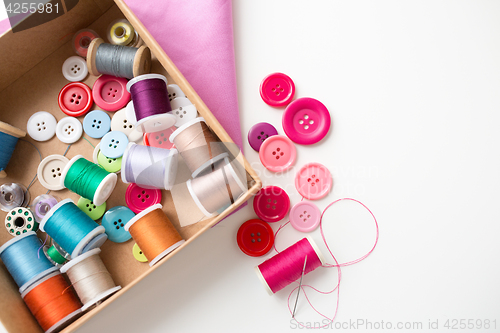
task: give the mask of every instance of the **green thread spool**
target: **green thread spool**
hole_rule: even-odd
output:
[[[102,205],[109,197],[113,191],[117,181],[117,177],[115,173],[110,173],[99,166],[87,160],[82,155],[78,155],[71,159],[62,172],[61,181],[61,185],[85,198],[90,200],[98,206]]]
[[[65,263],[67,260],[59,251],[55,246],[56,245],[52,245],[52,246],[46,249],[46,251],[44,247],[44,251],[49,259],[49,260],[53,261],[53,263],[61,265]]]

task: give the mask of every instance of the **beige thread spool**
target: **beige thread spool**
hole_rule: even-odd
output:
[[[192,177],[195,178],[201,174],[205,170],[219,161],[229,156],[225,145],[212,133],[202,117],[199,117],[178,128],[170,137],[170,141],[175,144],[189,169],[192,173]]]
[[[121,289],[121,286],[116,286],[110,274],[99,256],[100,249],[96,248],[77,257],[61,267],[61,272],[66,274],[80,299],[83,304],[82,311],[84,311],[94,304],[98,304],[117,291]]]

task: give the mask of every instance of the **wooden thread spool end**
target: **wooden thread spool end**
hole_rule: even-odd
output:
[[[104,40],[101,38],[96,38],[91,41],[91,42],[88,48],[87,59],[87,66],[90,73],[94,76],[100,76],[100,74],[97,70],[96,62],[96,58],[97,50],[100,45],[104,43]]]
[[[133,66],[133,71],[134,77],[145,74],[150,73],[151,65],[151,53],[150,49],[146,46],[142,45],[144,46],[140,46],[135,56]]]

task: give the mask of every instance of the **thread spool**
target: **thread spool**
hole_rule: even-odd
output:
[[[81,304],[74,291],[59,271],[57,271],[47,275],[42,279],[24,291],[21,295],[24,301],[42,328],[46,333],[50,333],[61,330],[79,317],[82,313]]]
[[[176,178],[178,162],[178,153],[176,149],[171,150],[139,145],[130,142],[123,156],[122,165],[123,170],[121,175],[123,183],[135,183],[144,188],[153,189],[160,189],[171,190],[174,184]]]
[[[17,207],[8,212],[5,218],[5,226],[8,232],[13,236],[19,236],[26,233],[30,231],[38,231],[38,224],[35,220],[33,213],[29,209],[22,207]]]
[[[125,230],[130,232],[131,235],[148,260],[151,267],[161,259],[184,243],[185,242],[163,211],[161,204],[155,204],[138,214],[125,225]]]
[[[226,156],[223,161],[219,162],[215,171],[211,172],[187,181],[187,187],[193,199],[201,211],[208,217],[212,216],[216,213],[221,213],[236,201],[242,195],[247,191],[247,187],[243,181],[243,175],[238,166],[236,161],[230,162]]]
[[[208,168],[228,156],[226,148],[210,130],[203,117],[199,117],[178,128],[170,137],[170,141],[174,143],[192,173],[192,177],[195,178]]]
[[[78,55],[82,57],[86,58],[87,56],[88,49],[92,40],[96,38],[99,38],[99,36],[94,30],[88,29],[83,29],[81,30],[80,30],[75,34],[73,38],[72,43],[73,48]]]
[[[44,246],[43,250],[45,255],[50,262],[57,267],[59,267],[68,261],[71,257],[70,255],[55,242],[53,242],[53,243],[50,247],[46,246]]]
[[[7,183],[0,185],[0,209],[3,211],[8,212],[12,209],[19,207],[27,207],[29,203],[30,199],[30,195],[28,191],[24,185],[17,183]]]
[[[114,173],[110,173],[97,165],[87,160],[81,155],[77,155],[69,161],[63,170],[61,177],[61,185],[85,198],[90,200],[97,206],[102,205],[111,195],[116,185],[117,179],[117,175]]]
[[[20,236],[13,238],[0,247],[0,257],[12,277],[22,292],[36,281],[47,274],[58,269],[43,255],[39,255],[38,251],[42,245],[35,232],[28,232]]]
[[[107,240],[104,227],[100,226],[75,205],[71,199],[65,199],[60,202],[50,210],[40,224],[40,230],[47,233],[57,244],[74,258],[83,253],[99,247]]]
[[[0,178],[5,178],[7,175],[5,169],[7,166],[15,149],[18,139],[22,137],[26,136],[26,132],[25,132],[18,128],[10,125],[6,123],[0,121],[0,141],[2,145],[0,149]]]
[[[31,206],[35,219],[38,223],[43,220],[45,216],[60,200],[58,197],[47,194],[43,194],[36,197],[33,201]]]
[[[128,82],[126,87],[128,92],[130,92],[132,100],[127,106],[127,119],[133,123],[138,131],[145,133],[151,133],[164,130],[174,126],[176,119],[174,115],[168,112],[172,111],[168,94],[167,86],[168,82],[165,76],[158,74],[146,74],[133,78]]]
[[[120,20],[116,20],[111,23],[109,27],[107,36],[109,43],[116,45],[130,46],[133,41],[136,34],[135,30],[131,24],[127,20],[121,19]]]
[[[91,43],[88,50],[87,65],[90,73],[95,76],[102,74],[108,74],[118,77],[122,77],[130,79],[143,74],[149,73],[151,66],[151,53],[148,47],[144,46],[137,48],[104,43],[104,39],[96,38]]]
[[[306,255],[307,261],[304,275],[313,271],[324,264],[324,258],[321,252],[312,238],[308,237],[301,240],[274,256],[254,268],[259,279],[266,288],[269,294],[272,295],[300,278],[302,274]]]
[[[110,274],[99,256],[101,249],[95,249],[81,255],[70,261],[61,268],[61,272],[67,275],[78,296],[83,304],[82,311],[84,311],[95,304],[97,305],[117,291],[121,289],[121,286],[116,286]]]

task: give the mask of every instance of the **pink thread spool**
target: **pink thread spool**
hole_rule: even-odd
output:
[[[313,271],[324,264],[324,259],[322,254],[312,238],[308,237],[301,240],[274,256],[255,267],[256,273],[270,295],[276,293],[301,277],[306,255],[307,255],[307,261],[304,275]]]

